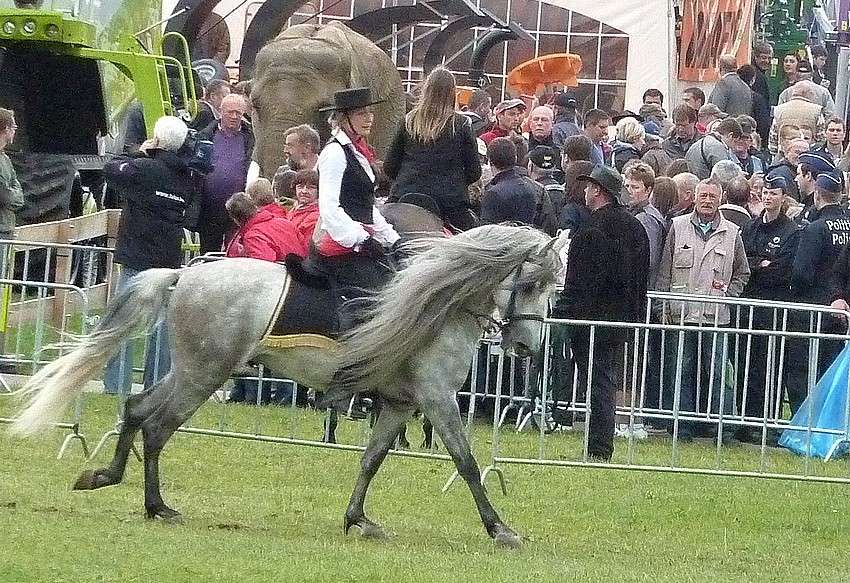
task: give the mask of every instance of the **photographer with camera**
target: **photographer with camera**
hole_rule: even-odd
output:
[[[165,116],[156,121],[153,137],[141,144],[137,154],[117,156],[105,165],[104,173],[109,185],[118,192],[123,204],[114,257],[114,261],[121,266],[116,290],[120,292],[137,273],[151,268],[179,268],[181,264],[184,219],[187,204],[192,192],[190,170],[186,157],[179,153],[186,142],[188,131],[186,124],[177,117]],[[170,365],[165,327],[161,324],[152,331],[145,370],[145,387],[150,386],[169,371]],[[129,390],[131,385],[133,358],[131,345],[127,344],[119,357],[114,358],[108,363],[104,380],[105,390],[109,394]]]

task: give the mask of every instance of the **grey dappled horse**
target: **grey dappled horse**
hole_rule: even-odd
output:
[[[81,339],[74,351],[45,366],[21,390],[30,399],[12,428],[19,434],[33,434],[53,423],[133,331],[152,322],[167,303],[173,369],[157,384],[145,391],[128,397],[123,424],[112,463],[104,468],[85,471],[75,484],[75,489],[94,489],[121,483],[134,436],[141,428],[144,448],[145,507],[148,518],[179,519],[179,513],[166,505],[160,493],[159,454],[170,437],[227,380],[233,370],[251,360],[265,365],[278,375],[325,392],[327,403],[347,402],[355,391],[370,390],[383,397],[383,408],[374,427],[345,516],[345,531],[356,526],[363,536],[383,536],[383,529],[364,515],[364,502],[368,486],[402,427],[417,408],[429,418],[470,489],[488,534],[500,543],[517,547],[521,539],[502,522],[486,495],[462,425],[455,394],[465,380],[483,327],[501,326],[504,348],[527,354],[540,350],[543,318],[560,263],[557,250],[565,243],[528,228],[489,224],[449,238],[414,241],[418,254],[372,301],[364,322],[341,338],[338,349],[303,348],[271,349],[259,346],[282,292],[287,274],[283,265],[250,259],[224,260],[181,269],[154,269],[143,272],[110,302],[106,313],[92,333]]]

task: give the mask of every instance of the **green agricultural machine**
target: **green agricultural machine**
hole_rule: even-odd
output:
[[[0,0],[0,106],[14,110],[18,127],[16,142],[7,149],[23,186],[26,203],[19,215],[19,224],[62,219],[81,211],[83,191],[100,192],[102,188],[102,168],[109,155],[123,151],[122,130],[124,115],[135,99],[140,103],[149,135],[156,120],[165,113],[189,118],[195,114],[197,104],[187,43],[178,33],[160,34],[161,0]],[[180,59],[164,55],[162,43],[175,43],[179,50],[167,53],[180,55]]]

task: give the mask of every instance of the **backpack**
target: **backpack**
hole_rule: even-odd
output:
[[[535,210],[533,220],[533,225],[544,232],[551,236],[555,236],[558,228],[558,217],[551,197],[548,190],[535,182]]]

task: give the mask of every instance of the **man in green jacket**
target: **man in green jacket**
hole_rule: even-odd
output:
[[[4,150],[14,139],[17,127],[15,121],[13,111],[6,109],[0,108],[0,239],[10,239],[14,237],[15,219],[15,211],[21,208],[24,202],[22,189],[10,160]]]

